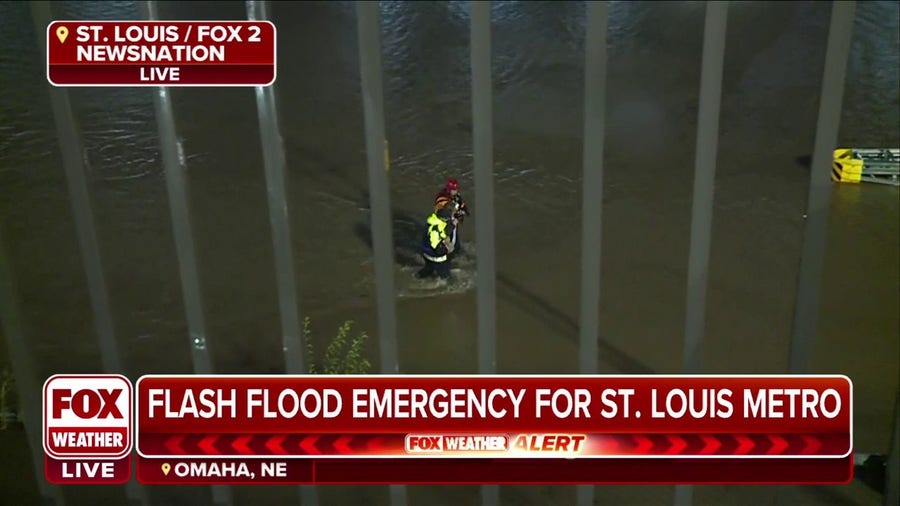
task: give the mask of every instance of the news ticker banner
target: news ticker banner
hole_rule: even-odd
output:
[[[47,26],[47,78],[55,86],[269,86],[276,79],[276,28],[269,21],[200,21],[196,22],[154,21],[54,21]]]
[[[121,483],[130,477],[132,444],[136,454],[138,481],[149,484],[275,483],[845,483],[852,478],[852,383],[843,376],[186,376],[142,376],[134,387],[122,376],[53,376],[44,385],[44,427],[47,479],[56,483]]]

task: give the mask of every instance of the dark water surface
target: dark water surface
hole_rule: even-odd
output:
[[[729,14],[704,363],[709,373],[778,373],[785,372],[809,174],[796,160],[812,150],[830,7],[826,2],[734,2]],[[604,204],[601,373],[679,372],[703,22],[703,2],[611,2],[605,187],[595,191]],[[498,294],[498,368],[500,373],[571,373],[577,370],[584,12],[581,2],[507,2],[494,5],[494,89]],[[371,360],[377,365],[371,252],[367,244],[367,186],[354,9],[351,3],[279,2],[271,7],[279,38],[277,91],[288,160],[288,187],[301,307],[322,343],[348,317],[373,334]],[[0,207],[19,281],[23,323],[41,375],[100,370],[99,350],[35,32],[26,3],[2,2],[0,6]],[[266,373],[283,371],[274,265],[253,91],[242,89],[174,89],[178,133],[185,147],[210,348],[217,373]],[[150,89],[72,89],[71,95],[82,127],[117,335],[129,375],[191,372],[187,332]],[[888,441],[900,350],[900,208],[897,188],[848,184],[834,187],[815,371],[848,374],[855,382],[855,444],[862,451],[883,451]],[[382,4],[386,109],[396,236],[409,241],[444,177],[459,176],[468,199],[473,199],[467,2]],[[899,141],[900,10],[896,2],[860,2],[858,6],[839,143],[849,147],[898,147]],[[475,291],[438,297],[398,299],[400,362],[403,373],[475,373]],[[700,487],[694,504],[872,504],[875,498],[856,484],[845,487]],[[22,437],[0,432],[3,453],[0,504],[31,504],[36,492]],[[246,16],[242,2],[173,2],[160,5],[162,19],[240,19]],[[56,18],[118,19],[138,16],[133,2],[55,2]],[[502,502],[509,505],[574,504],[573,487],[503,487]],[[671,504],[672,487],[602,487],[596,504]],[[410,505],[478,505],[478,487],[410,487]],[[386,487],[322,488],[322,504],[385,504]],[[296,488],[235,488],[236,504],[296,504]],[[206,504],[209,488],[155,489],[156,504]],[[117,504],[124,498],[120,489],[67,489],[70,504]],[[463,239],[474,237],[474,224],[466,223]],[[410,276],[400,273],[399,290]]]

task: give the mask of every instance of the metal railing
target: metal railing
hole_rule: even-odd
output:
[[[833,3],[816,132],[790,351],[790,373],[808,373],[815,342],[830,193],[831,152],[835,147],[856,2]],[[686,304],[683,372],[702,373],[701,346],[703,340],[724,54],[728,2],[713,1],[706,4]],[[383,97],[379,2],[357,2],[360,67],[368,169],[381,373],[402,373],[398,358],[390,190],[385,153],[386,141]],[[598,368],[602,200],[595,197],[602,186],[605,127],[607,2],[588,2],[585,53],[584,128],[579,355],[579,373],[594,374]],[[491,50],[491,2],[471,3],[471,44],[473,147],[476,201],[479,217],[476,223],[477,263],[478,373],[496,373],[496,297]],[[113,324],[79,131],[66,89],[49,87],[104,369],[108,372],[126,373],[117,351]],[[274,86],[255,88],[274,250],[286,373],[293,374],[306,372],[299,314],[284,181],[285,156],[278,118]],[[175,131],[175,120],[167,88],[152,89],[190,341],[194,373],[212,374],[191,223],[183,152]],[[0,309],[16,377],[23,389],[36,392],[37,380],[33,373],[17,308],[15,282],[7,256],[0,251]],[[24,395],[26,427],[42,496],[47,504],[64,504],[60,489],[41,480],[43,463],[36,400]],[[33,14],[41,46],[46,45],[45,28],[52,18],[49,2],[33,2]],[[132,479],[125,492],[132,504],[149,504],[145,490]],[[266,2],[246,2],[249,19],[267,19]],[[214,504],[231,504],[230,488],[214,486],[211,493]],[[581,486],[576,493],[579,506],[593,505],[594,486]],[[675,504],[687,506],[692,502],[692,487],[676,487]],[[319,504],[315,487],[299,487],[303,506]],[[482,500],[485,505],[499,504],[499,487],[482,488]],[[392,485],[389,496],[394,506],[406,504],[406,488]],[[897,497],[896,464],[884,498]],[[154,2],[140,2],[147,19],[158,19]],[[895,428],[892,460],[896,463],[897,439]]]

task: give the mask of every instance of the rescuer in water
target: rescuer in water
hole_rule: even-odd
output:
[[[462,249],[458,233],[458,226],[470,212],[463,198],[459,193],[459,184],[456,178],[449,178],[446,182],[445,187],[436,195],[434,207],[435,213],[441,209],[449,206],[452,210],[452,214],[454,222],[453,235],[450,237],[454,247],[450,255],[452,257],[462,253]]]
[[[442,279],[449,280],[451,275],[450,255],[454,250],[454,245],[451,238],[455,233],[456,224],[454,217],[454,206],[445,205],[430,215],[427,220],[427,228],[424,235],[421,247],[421,253],[426,265],[415,275],[419,278],[429,278],[436,275]]]

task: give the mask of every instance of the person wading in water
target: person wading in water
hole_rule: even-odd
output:
[[[449,178],[446,182],[445,187],[436,195],[435,199],[434,208],[435,212],[449,206],[452,210],[452,214],[454,222],[453,235],[450,237],[454,247],[450,257],[456,256],[464,252],[459,237],[458,225],[471,213],[459,192],[459,184],[456,178]]]
[[[430,215],[427,220],[427,226],[421,243],[421,253],[426,265],[415,275],[419,278],[430,278],[436,276],[445,280],[450,280],[451,274],[451,256],[454,246],[452,240],[455,226],[452,206],[444,206]]]

